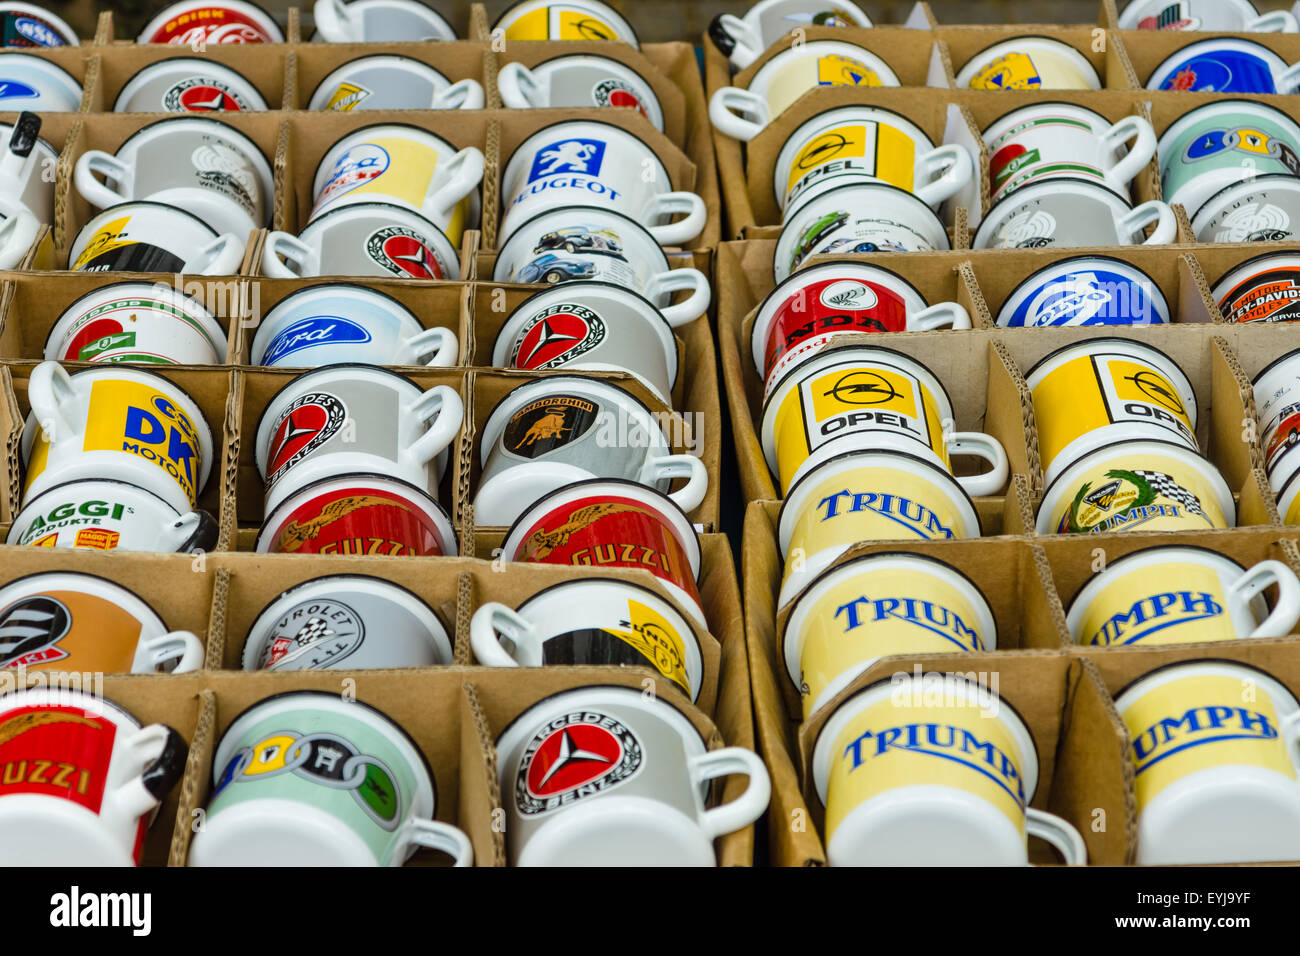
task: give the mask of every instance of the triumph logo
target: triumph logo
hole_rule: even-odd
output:
[[[535,734],[526,747],[520,762],[515,790],[516,802],[520,813],[526,816],[538,815],[607,791],[635,775],[642,766],[643,754],[641,743],[628,727],[612,716],[583,710],[555,718]]]
[[[874,492],[852,492],[846,489],[827,496],[818,502],[817,509],[822,513],[819,520],[823,522],[832,520],[846,514],[869,512],[900,525],[910,533],[907,537],[913,536],[928,540],[935,539],[951,539],[957,537],[951,529],[944,525],[942,519],[923,504],[895,494]]]
[[[1128,645],[1137,643],[1168,628],[1221,616],[1224,609],[1211,594],[1202,592],[1177,591],[1150,595],[1134,603],[1127,611],[1115,614],[1100,627],[1087,643],[1097,646]]]
[[[24,668],[66,659],[70,655],[57,645],[70,630],[72,621],[71,613],[63,603],[47,595],[34,595],[20,600],[0,611],[0,668]]]
[[[984,650],[978,633],[966,624],[957,613],[942,605],[923,599],[907,597],[873,598],[859,596],[837,608],[833,616],[838,620],[842,618],[845,632],[867,625],[879,625],[891,621],[897,621],[926,630],[955,645],[959,650],[970,651]]]
[[[1220,705],[1193,707],[1179,715],[1163,718],[1132,737],[1131,747],[1138,776],[1169,757],[1203,745],[1235,740],[1272,742],[1278,738],[1278,731],[1267,715],[1240,707]]]

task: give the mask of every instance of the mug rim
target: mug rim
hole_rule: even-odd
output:
[[[1204,553],[1232,564],[1244,573],[1248,569],[1235,559],[1222,552],[1217,551],[1203,545],[1187,544],[1152,544],[1127,553],[1121,557],[1107,564],[1105,570],[1093,574],[1078,587],[1065,608],[1067,625],[1075,607],[1089,587],[1099,580],[1117,566],[1130,559],[1152,551],[1188,551]],[[1076,637],[1071,633],[1075,646],[1083,646]]]
[[[27,52],[20,52],[24,49],[58,49],[49,47],[43,48],[16,48],[14,52],[7,52],[2,55],[6,58],[21,58],[24,62],[41,65],[35,69],[47,68],[53,72],[60,73],[66,76],[78,89],[82,89],[84,94],[84,86],[70,71],[54,61],[45,59],[33,53]]]
[[[134,600],[143,614],[134,614],[126,608],[121,608],[133,617],[139,618],[148,615],[157,626],[159,633],[163,635],[170,633],[166,623],[149,602],[144,599],[133,590],[103,575],[77,570],[56,570],[33,571],[11,580],[0,586],[0,609],[7,608],[14,600],[38,595],[43,592],[31,592],[6,602],[3,598],[4,592],[33,578],[49,576],[71,576],[85,580],[93,580],[98,585],[104,585],[109,591],[117,590],[128,596],[128,600]],[[116,595],[112,598],[105,598],[83,590],[79,592],[112,603],[116,603],[121,600],[121,595]],[[139,643],[147,639],[143,625],[149,622],[141,620],[142,629],[136,640],[137,648]],[[68,590],[77,590],[74,586]]]
[[[1133,678],[1111,695],[1117,713],[1124,719],[1119,707],[1121,699],[1154,675],[1179,667],[1195,667],[1203,665],[1214,665],[1234,667],[1256,672],[1264,676],[1273,684],[1283,689],[1300,710],[1300,702],[1284,683],[1267,670],[1254,664],[1223,657],[1197,657],[1183,660],[1171,661],[1153,668]]]
[[[1287,352],[1270,361],[1260,372],[1251,379],[1251,385],[1254,387],[1269,373],[1277,366],[1288,360],[1292,360],[1300,357],[1300,347]]]
[[[1111,121],[1102,113],[1085,105],[1069,102],[1068,100],[1058,99],[1030,103],[1010,109],[993,120],[985,127],[980,130],[980,136],[987,142],[989,131],[1016,113],[1050,107],[1062,107],[1092,114],[1110,126],[1120,121]],[[1086,93],[1090,91],[1076,90],[1077,93]],[[1138,115],[1130,113],[1124,117]],[[1053,92],[1067,92],[1061,89]]]
[[[793,59],[798,55],[808,55],[808,48],[817,44],[833,44],[853,47],[863,52],[871,59],[884,66],[895,79],[899,79],[896,72],[882,56],[859,43],[835,37],[819,37],[805,42],[798,46],[789,46],[768,57],[755,71],[749,82],[743,88],[752,92],[754,82],[772,64],[783,64]],[[874,68],[874,64],[864,60],[863,65]],[[766,55],[767,49],[759,57]],[[767,94],[765,89],[761,95]],[[888,88],[886,84],[881,86]]]
[[[1282,192],[1300,192],[1300,178],[1286,173],[1266,173],[1247,179],[1242,179],[1224,186],[1213,193],[1203,202],[1191,220],[1193,232],[1197,231],[1196,222],[1215,218],[1227,210],[1221,208],[1212,210],[1213,215],[1207,215],[1207,211],[1211,211],[1211,204],[1217,200],[1221,206],[1227,198],[1225,194],[1237,190],[1249,193],[1248,187],[1267,190],[1272,184],[1284,185]],[[1291,189],[1286,189],[1284,183],[1292,183]],[[1215,243],[1204,243],[1211,246]]]
[[[364,211],[371,207],[381,207],[385,210],[392,210],[388,215],[407,215],[421,220],[432,231],[446,237],[445,231],[422,213],[408,207],[381,200],[366,200],[368,201],[340,205],[327,209],[312,219],[295,234],[290,230],[280,230],[300,238],[318,224],[337,213]],[[350,282],[345,278],[340,284],[364,284],[354,279]],[[445,281],[443,280],[420,280],[424,281]],[[388,294],[376,289],[381,294]],[[384,277],[374,277],[379,280]]]
[[[256,550],[265,535],[273,526],[273,520],[284,517],[279,514],[296,498],[310,491],[320,495],[319,487],[333,482],[340,482],[395,485],[402,490],[409,501],[420,506],[440,532],[446,532],[445,539],[438,544],[454,549],[455,553],[443,552],[442,557],[459,557],[460,542],[449,512],[439,501],[422,489],[400,478],[373,472],[346,472],[345,473],[319,478],[304,484],[287,494],[259,524],[254,553],[263,554],[279,553],[268,551],[264,552]],[[278,528],[283,525],[283,520],[277,520],[274,527]]]
[[[535,71],[558,60],[568,59],[597,60],[615,64],[620,68],[625,69],[640,77],[652,94],[654,91],[649,82],[639,70],[613,57],[600,52],[578,52],[560,53],[545,58],[530,66],[519,60],[511,60],[506,62],[517,62],[530,71]],[[566,42],[564,41],[548,41],[552,42]]]
[[[1119,20],[1130,19],[1130,26],[1119,26],[1116,28],[1127,30],[1135,30],[1142,29],[1135,25],[1143,4],[1157,3],[1161,0],[1133,0],[1125,10],[1125,14],[1120,15]],[[1245,12],[1246,8],[1258,15],[1258,11],[1249,0],[1228,0],[1237,6],[1238,11]],[[1125,16],[1130,13],[1131,7],[1131,15]]]
[[[603,119],[578,117],[557,120],[540,127],[529,133],[511,153],[505,164],[500,165],[500,185],[504,186],[516,158],[530,142],[556,126],[568,124],[584,124],[608,127],[639,142],[658,165],[659,169],[668,185],[668,191],[672,191],[674,184],[665,163],[656,150],[648,144],[640,134],[631,132],[618,125]],[[502,220],[509,211],[505,206],[507,200],[503,189],[497,198],[503,209]],[[555,209],[573,209],[572,205],[566,206],[551,207]],[[539,2],[539,0],[519,0],[519,3]]]
[[[251,8],[260,13],[274,29],[266,32],[272,36],[270,43],[286,43],[286,36],[269,12],[254,0],[176,0],[164,7],[141,29],[135,43],[150,45],[152,41],[138,39],[157,32],[159,28],[174,16],[184,12],[191,12],[195,9],[219,7],[228,7],[237,11],[241,8]],[[279,34],[279,40],[275,39],[275,34]]]
[[[278,301],[268,310],[258,326],[258,330],[249,344],[249,365],[258,368],[306,368],[309,372],[322,368],[335,367],[334,365],[310,366],[271,366],[254,363],[252,351],[259,334],[271,327],[271,320],[277,310],[294,297],[308,293],[345,288],[353,291],[357,290],[389,301],[415,322],[419,333],[425,330],[415,313],[392,294],[372,287],[354,279],[344,279],[340,281],[330,281],[309,285],[305,285],[290,292]],[[347,366],[365,366],[390,370],[385,366],[372,366],[368,363],[358,362],[338,363]]]
[[[174,295],[178,301],[171,303],[194,318],[205,330],[215,351],[220,351],[217,366],[224,364],[225,352],[216,348],[219,343],[229,347],[228,337],[219,320],[199,299],[167,283],[142,280],[122,279],[99,286],[83,294],[63,309],[48,333],[42,349],[44,355],[58,334],[66,335],[65,320],[70,324],[83,316],[70,314],[87,300],[104,295],[105,291],[125,286],[136,286],[152,290],[159,288],[167,289],[167,293],[155,293],[153,297],[162,300],[168,295]],[[143,293],[139,296],[115,295],[116,298],[147,298]],[[110,363],[90,363],[95,364],[114,364]]]
[[[299,590],[326,582],[351,582],[361,580],[379,590],[389,588],[399,591],[417,603],[418,607],[415,616],[420,617],[425,610],[439,626],[450,651],[453,643],[441,615],[415,592],[406,586],[374,574],[339,572],[305,579],[283,590],[268,601],[255,616],[246,633],[240,655],[242,671],[255,673],[264,668],[251,669],[247,667],[247,660],[253,633],[262,620],[273,607]]]
[[[137,70],[123,83],[113,104],[112,113],[129,112],[118,108],[124,105],[129,96],[139,92],[131,86],[137,83],[144,74],[154,69],[161,73],[163,69],[183,64],[194,64],[191,68],[196,70],[200,67],[209,73],[228,82],[230,77],[220,77],[223,72],[239,80],[255,93],[266,105],[260,110],[254,107],[242,112],[261,112],[269,110],[269,105],[258,87],[242,73],[234,68],[215,60],[194,56],[180,56],[160,59]],[[203,5],[206,6],[221,6],[221,2]]]
[[[976,89],[969,86],[969,79],[963,84],[959,75],[966,71],[967,67],[998,47],[1028,40],[1045,41],[1053,47],[1063,47],[1074,55],[1066,54],[1065,59],[1074,59],[1076,67],[1080,62],[1087,65],[1088,70],[1098,83],[1096,88],[1090,87],[1079,92],[1097,91],[1104,88],[1104,83],[1100,74],[1084,54],[1071,44],[1050,35],[1032,32],[1003,38],[982,48],[967,58],[963,64],[956,72],[954,78],[958,85],[956,89]],[[971,71],[972,75],[978,72],[978,68]],[[1084,80],[1089,79],[1085,73]]]
[[[624,27],[632,38],[630,45],[635,49],[640,49],[640,39],[637,32],[630,22],[620,13],[608,5],[597,0],[598,5],[606,9],[597,11],[589,10],[587,12],[604,16],[606,12],[613,14],[616,22],[610,25],[617,27]],[[531,5],[535,6],[539,5],[543,8],[549,8],[549,0],[514,0],[498,16],[492,24],[490,31],[495,31],[509,15],[519,8]],[[580,8],[586,4],[589,0],[567,0],[574,6]],[[544,42],[560,42],[552,37]],[[621,39],[611,42],[629,42]]]
[[[1300,124],[1283,111],[1269,104],[1245,98],[1245,94],[1235,93],[1223,98],[1204,103],[1183,113],[1158,136],[1156,158],[1159,166],[1159,156],[1167,154],[1174,141],[1186,131],[1187,127],[1195,123],[1197,114],[1211,110],[1261,110],[1270,113],[1274,122],[1291,125],[1295,133],[1300,137]]]
[[[572,373],[562,373],[527,381],[506,393],[491,409],[480,432],[480,466],[484,466],[494,448],[498,437],[497,431],[503,432],[504,428],[494,430],[492,426],[495,418],[508,403],[526,401],[518,396],[530,389],[559,384],[558,390],[588,388],[596,389],[607,388],[617,391],[645,412],[647,418],[653,418],[653,412],[634,394],[620,385],[603,379]],[[665,436],[664,447],[670,447]],[[577,383],[575,386],[564,383]]]
[[[1250,52],[1268,63],[1271,80],[1277,81],[1277,71],[1286,69],[1289,65],[1283,57],[1261,42],[1246,38],[1247,35],[1226,35],[1195,40],[1179,48],[1159,62],[1149,75],[1144,85],[1147,92],[1160,91],[1173,69],[1187,61],[1187,52],[1197,47],[1234,49],[1238,52]],[[1267,93],[1253,95],[1285,95],[1275,90]],[[1246,51],[1242,51],[1236,44],[1254,48]],[[1187,92],[1202,92],[1197,89]],[[1192,58],[1200,54],[1193,52]]]
[[[1036,269],[1017,284],[1008,295],[1002,304],[994,321],[995,326],[1006,328],[1013,326],[1002,326],[999,320],[1020,291],[1044,273],[1071,263],[1086,261],[1100,261],[1108,263],[1117,263],[1139,274],[1148,284],[1151,290],[1158,296],[1159,302],[1152,296],[1152,305],[1162,304],[1164,308],[1163,322],[1150,322],[1146,325],[1171,324],[1172,320],[1167,298],[1158,284],[1146,270],[1117,256],[1107,254],[1086,253],[1077,255],[1070,255]],[[1058,348],[1041,359],[1032,367],[1024,373],[1026,382],[1031,371],[1058,351],[1062,349]],[[1099,341],[1103,338],[1120,338],[1116,336],[1105,336],[1098,339],[1088,339],[1089,342]],[[1132,328],[1143,327],[1130,322],[1126,327]],[[1076,267],[1070,267],[1070,274],[1079,271]]]
[[[380,66],[375,61],[403,61],[403,66],[414,65],[429,70],[445,83],[451,83],[447,76],[431,64],[405,53],[363,53],[344,62],[329,72],[318,82],[305,102],[309,104],[328,82],[337,75],[363,61],[372,61],[373,65]],[[345,6],[355,6],[358,0],[351,3],[346,3]],[[302,110],[311,111],[305,105]],[[325,112],[323,107],[316,111]],[[426,6],[430,10],[436,14],[437,12]]]
[[[1216,307],[1222,311],[1215,290],[1225,282],[1230,277],[1240,270],[1268,259],[1292,257],[1300,263],[1300,247],[1289,251],[1281,250],[1261,253],[1245,259],[1222,274],[1210,286],[1211,296]],[[1261,275],[1259,271],[1254,275]],[[1224,296],[1229,293],[1225,291]]]
[[[604,214],[624,221],[639,231],[646,242],[662,259],[664,268],[657,271],[671,271],[671,264],[663,248],[640,222],[613,208],[596,207],[557,206],[534,213],[517,225],[495,253],[496,258],[493,269],[493,283],[525,285],[533,285],[528,283],[518,283],[495,279],[496,270],[511,246],[527,227],[543,218],[565,214],[571,217],[597,215]],[[606,280],[586,280],[613,285]],[[630,291],[637,291],[627,286],[619,286]]]

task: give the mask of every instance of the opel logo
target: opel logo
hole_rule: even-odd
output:
[[[843,376],[823,395],[833,398],[843,404],[862,406],[884,404],[901,396],[887,379],[878,373],[867,371],[854,371]]]

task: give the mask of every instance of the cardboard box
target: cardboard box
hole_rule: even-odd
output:
[[[212,44],[199,55],[189,48],[159,44],[136,45],[132,43],[101,48],[87,61],[97,63],[96,85],[87,99],[85,111],[89,113],[111,113],[123,88],[141,70],[168,59],[201,57],[234,70],[246,79],[263,97],[270,111],[295,108],[286,99],[286,71],[290,47],[286,44]]]

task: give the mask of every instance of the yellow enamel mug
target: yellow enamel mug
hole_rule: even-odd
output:
[[[996,625],[988,603],[978,586],[953,566],[936,559],[902,552],[884,552],[859,557],[824,573],[796,599],[785,628],[783,646],[788,675],[801,694],[805,720],[878,659],[888,655],[996,650]]]
[[[1300,746],[1300,705],[1289,690],[1265,671],[1228,660],[1206,660],[1165,666],[1143,676],[1117,695],[1116,706],[1129,734],[1129,756],[1133,763],[1138,816],[1137,863],[1158,865],[1257,862],[1300,859],[1300,790],[1296,762]]]
[[[1139,441],[1118,443],[1096,450],[1065,470],[1046,488],[1035,526],[1038,534],[1068,533],[1151,532],[1229,528],[1235,526],[1236,514],[1232,494],[1220,473],[1208,460],[1180,445],[1165,442]]]
[[[1242,638],[1278,637],[1290,634],[1300,616],[1300,581],[1288,566],[1277,560],[1264,560],[1247,570],[1230,558],[1204,547],[1150,547],[1122,556],[1088,581],[1072,600],[1067,616],[1068,628],[1078,644],[1104,647],[1195,643]],[[1270,614],[1263,592],[1276,585],[1277,598]]]
[[[920,457],[898,453],[852,452],[834,457],[810,471],[793,486],[779,514],[779,544],[786,564],[777,606],[782,607],[848,549],[860,542],[898,540],[908,541],[971,538],[980,536],[980,526],[974,504],[956,480],[936,465]]]
[[[1175,442],[1193,451],[1200,451],[1196,438],[1197,402],[1190,381],[1174,361],[1158,349],[1128,339],[1109,337],[1083,340],[1051,352],[1033,366],[1025,376],[1033,402],[1044,481],[1049,485],[1064,469],[1094,449],[1117,441],[1144,439]]]
[[[956,479],[969,495],[994,495],[1006,484],[1008,468],[1005,452],[996,438],[979,432],[951,431],[952,404],[940,381],[921,363],[890,349],[832,345],[793,366],[775,383],[765,401],[761,426],[762,447],[769,467],[777,477],[783,495],[807,472],[838,452],[856,449],[896,451],[918,455],[939,465],[951,475],[954,454],[981,458],[991,466],[991,471]]]
[[[843,701],[820,731],[814,748],[813,771],[816,793],[825,807],[825,844],[831,866],[1003,866],[1028,864],[1027,836],[1039,836],[1058,850],[1068,865],[1086,864],[1086,849],[1080,834],[1064,819],[1027,806],[1036,791],[1038,763],[1034,741],[1022,719],[1006,701],[984,687],[954,674],[896,674]]]

